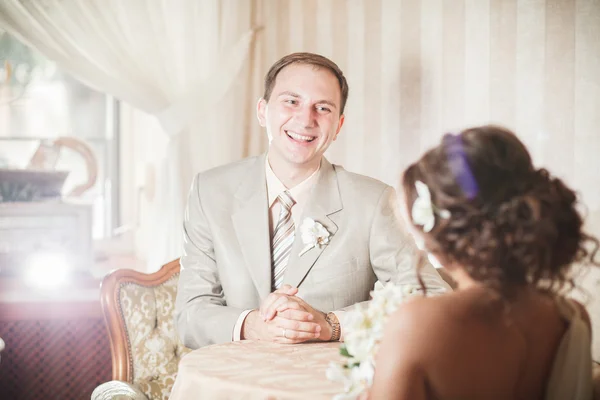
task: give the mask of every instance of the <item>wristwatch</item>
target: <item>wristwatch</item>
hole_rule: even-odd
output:
[[[335,313],[331,312],[330,312],[326,314],[325,319],[330,325],[332,328],[332,335],[330,341],[339,341],[341,334],[341,330],[339,321]]]

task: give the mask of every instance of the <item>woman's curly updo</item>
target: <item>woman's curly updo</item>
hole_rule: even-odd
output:
[[[402,184],[409,216],[415,228],[423,234],[426,248],[444,264],[455,263],[463,267],[472,278],[498,290],[502,295],[509,296],[518,286],[531,285],[552,291],[574,285],[569,273],[570,264],[592,262],[598,247],[598,240],[582,231],[582,218],[576,209],[577,195],[559,179],[551,176],[547,170],[535,168],[525,145],[511,132],[498,126],[483,126],[465,130],[458,135],[446,134],[439,145],[429,151],[418,161],[408,167],[403,176]],[[411,208],[417,197],[415,181],[425,182],[431,193],[431,200],[436,210],[448,210],[451,217],[442,219],[439,211],[435,214],[435,226],[428,232],[423,232],[422,227],[414,224],[410,215]],[[593,244],[590,252],[586,242]]]

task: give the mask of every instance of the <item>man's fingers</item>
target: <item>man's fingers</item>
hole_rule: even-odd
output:
[[[279,297],[277,293],[271,293],[265,298],[261,304],[259,311],[260,315],[263,316],[266,309],[267,308]]]
[[[315,317],[310,313],[300,309],[301,308],[294,309],[294,306],[289,308],[282,311],[278,311],[276,315],[290,320],[305,321],[312,321]],[[297,303],[293,302],[289,302],[285,304],[294,304],[299,307],[301,307]],[[279,307],[280,309],[283,307]]]
[[[287,299],[287,296],[283,294],[273,292],[273,293],[269,294],[266,299],[265,299],[261,305],[260,310],[260,314],[266,322],[268,320],[266,316],[266,312],[271,308],[273,304],[281,298]]]
[[[320,325],[316,323],[288,319],[278,316],[273,319],[271,323],[280,328],[286,329],[286,333],[293,332],[298,332],[319,333],[321,329]],[[290,335],[286,335],[286,337]]]
[[[274,292],[275,293],[284,294],[290,296],[296,295],[298,291],[298,288],[292,287],[291,285],[287,284],[285,284]]]
[[[303,341],[312,340],[318,338],[320,335],[320,333],[313,333],[300,331],[296,331],[286,330],[286,334],[285,338],[287,339]]]
[[[269,329],[274,341],[277,341],[281,343],[286,343],[286,341],[294,341],[298,343],[317,338],[319,334],[309,332],[297,331],[284,328],[274,325],[271,322]]]
[[[271,320],[275,316],[276,312],[277,309],[282,305],[289,301],[289,297],[282,295],[279,296],[274,302],[265,309],[263,314],[265,321],[267,321]]]
[[[281,344],[298,344],[303,343],[309,340],[310,339],[293,339],[295,340],[288,339],[281,337],[275,337],[274,339],[273,337],[273,342]]]
[[[272,313],[267,311],[274,306],[272,305],[282,297],[295,296],[298,292],[298,288],[293,287],[289,284],[285,284],[280,288],[268,295],[266,299],[262,303],[260,307],[259,312],[265,321],[272,319],[275,313],[274,310]],[[275,308],[272,309],[275,310]]]
[[[306,311],[302,304],[301,304],[297,301],[287,301],[275,309],[279,313],[289,309]]]

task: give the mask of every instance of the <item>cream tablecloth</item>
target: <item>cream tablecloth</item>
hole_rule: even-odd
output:
[[[339,352],[339,343],[322,343],[291,345],[282,345],[265,342],[242,341],[210,346],[196,350],[184,356],[179,365],[179,371],[169,400],[208,399],[212,400],[231,399],[273,400],[302,399],[331,399],[335,394],[343,392],[341,384],[327,380],[325,372],[330,361],[342,361]]]

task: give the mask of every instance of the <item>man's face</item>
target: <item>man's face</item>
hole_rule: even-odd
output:
[[[335,75],[326,69],[320,68],[305,64],[292,64],[281,70],[277,77],[268,104],[264,99],[260,100],[257,106],[257,115],[261,125],[266,127],[270,142],[270,154],[290,164],[303,165],[320,162],[322,156],[332,142],[336,139],[344,120],[344,116],[340,115],[341,91]]]

